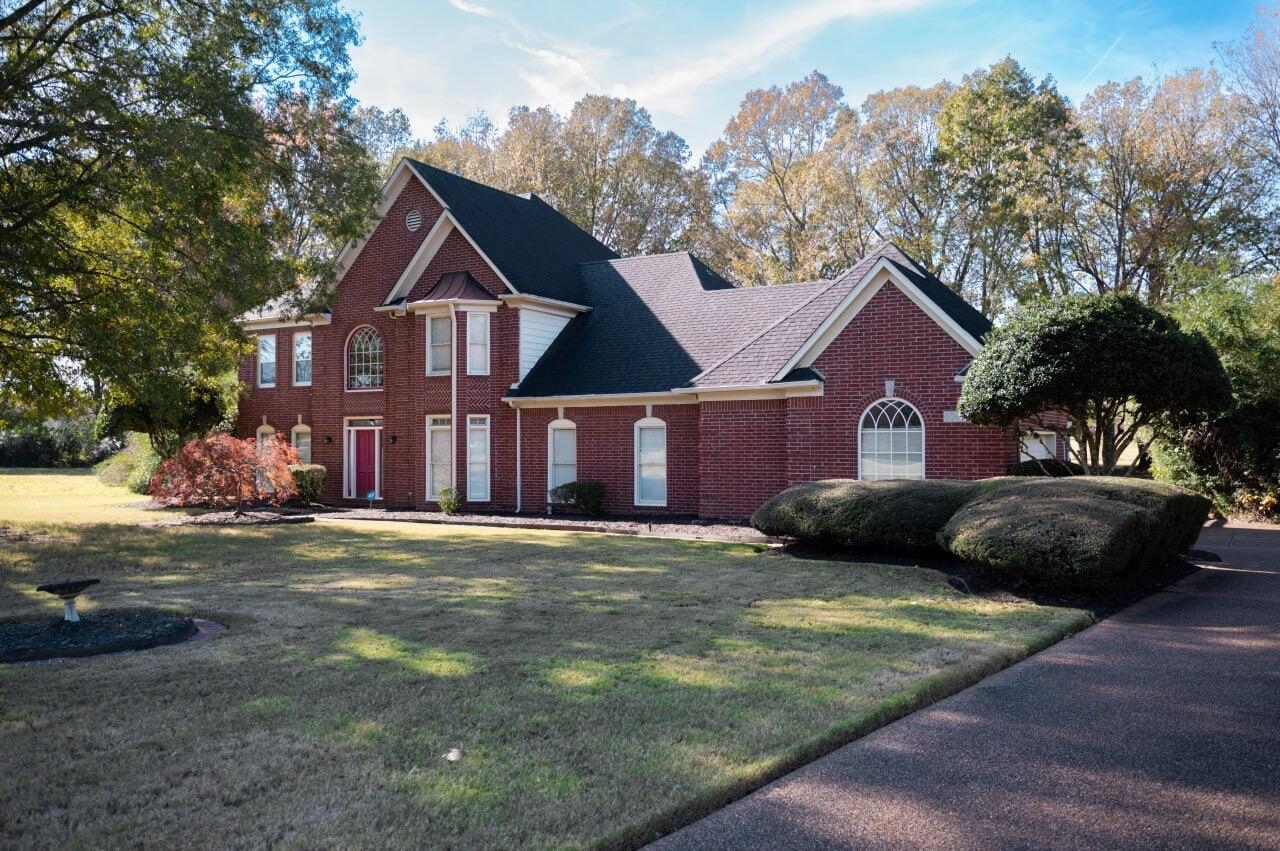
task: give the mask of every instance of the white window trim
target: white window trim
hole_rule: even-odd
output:
[[[312,429],[306,424],[299,423],[291,428],[290,433],[290,444],[297,452],[298,444],[298,435],[305,432],[309,439],[308,452],[309,456],[312,454],[313,448],[310,442],[312,435]],[[310,456],[305,460],[299,459],[301,464],[312,464],[312,458]]]
[[[901,479],[905,481],[918,481],[927,479],[927,430],[924,416],[920,410],[915,404],[904,398],[895,396],[885,396],[873,401],[866,406],[859,418],[857,436],[857,479],[864,481],[894,481],[894,479],[864,479],[862,467],[862,452],[863,427],[867,414],[880,403],[888,401],[894,401],[901,402],[911,407],[919,418],[921,423],[921,477],[917,479]]]
[[[297,342],[300,337],[306,337],[310,342],[310,349],[311,355],[310,360],[312,371],[312,378],[314,378],[314,339],[311,331],[302,331],[294,332],[292,344],[293,346],[293,354],[292,361],[293,365],[292,376],[292,385],[302,387],[311,386],[312,381],[310,380],[304,382],[298,380],[298,369]]]
[[[1055,460],[1059,457],[1057,444],[1058,436],[1056,432],[1044,430],[1036,430],[1029,432],[1023,432],[1019,438],[1019,461],[1040,460]],[[1038,459],[1026,452],[1025,447],[1029,441],[1036,443],[1043,449],[1050,453],[1047,457]]]
[[[258,349],[255,361],[256,371],[257,387],[267,389],[276,387],[279,375],[279,363],[278,334],[259,334],[258,339]],[[273,364],[275,371],[275,377],[271,383],[264,383],[262,377],[262,341],[269,338],[273,341]]]
[[[380,392],[384,390],[387,378],[387,357],[386,344],[382,334],[376,327],[366,323],[356,326],[348,335],[342,351],[342,356],[344,367],[343,381],[345,393],[367,393]],[[352,338],[360,331],[366,328],[373,330],[382,344],[383,368],[383,386],[363,388],[352,388],[350,384],[350,346]]]
[[[352,473],[355,468],[355,454],[356,450],[355,433],[364,430],[371,430],[375,432],[375,500],[381,500],[383,471],[382,458],[382,436],[386,419],[372,416],[364,417],[345,417],[343,423],[343,496],[347,499],[365,499],[364,495],[355,493],[356,482]],[[351,421],[377,419],[383,424],[375,426],[350,426]]]
[[[668,505],[669,497],[669,477],[664,477],[665,486],[663,500],[645,500],[641,498],[640,432],[642,428],[654,428],[661,427],[664,431],[664,451],[669,453],[669,435],[665,421],[655,417],[647,417],[636,422],[633,428],[633,500],[635,506],[658,507],[664,507]],[[664,466],[664,472],[669,473],[669,456],[668,461]]]
[[[491,338],[491,324],[489,312],[466,311],[467,321],[467,374],[474,376],[486,376],[490,374]],[[483,364],[476,364],[473,360],[472,346],[480,346],[480,341],[473,339],[473,333],[480,328],[484,328],[484,338],[483,343],[484,349]]]
[[[428,415],[425,420],[426,430],[426,486],[425,497],[428,501],[437,502],[440,495],[438,491],[433,491],[432,470],[433,463],[432,459],[431,444],[433,432],[442,430],[447,436],[447,442],[449,447],[450,483],[445,487],[453,487],[454,462],[455,446],[454,448],[452,418],[448,413]],[[438,426],[432,426],[432,420],[441,419],[448,421],[448,425]]]
[[[447,314],[449,321],[449,368],[444,370],[433,370],[432,365],[433,340],[432,335],[432,320],[438,318],[444,318],[439,315],[427,315],[425,320],[427,324],[426,331],[427,342],[426,349],[426,375],[431,376],[446,376],[452,374],[454,362],[454,339],[456,335],[456,326],[452,314]]]
[[[271,425],[264,423],[257,427],[255,434],[257,447],[261,447],[264,443],[266,439],[275,436],[277,432]]]
[[[466,502],[490,502],[492,485],[492,463],[493,451],[490,415],[466,415],[466,432],[467,460],[466,477],[467,489]],[[486,479],[484,495],[479,498],[471,492],[471,466],[472,462],[470,434],[473,426],[473,420],[483,420],[483,427],[486,433],[486,450],[485,471]],[[479,427],[478,423],[474,427]]]
[[[555,445],[554,439],[556,430],[571,430],[575,432],[575,453],[574,457],[575,479],[577,481],[577,472],[578,460],[576,446],[576,423],[568,419],[560,418],[549,423],[547,431],[547,487],[548,495],[554,487]]]

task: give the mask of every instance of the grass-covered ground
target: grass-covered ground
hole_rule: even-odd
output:
[[[214,619],[231,627],[219,638],[135,653],[0,667],[0,845],[541,847],[631,844],[678,824],[889,717],[1020,657],[1086,622],[1082,612],[962,596],[932,570],[797,559],[744,546],[588,534],[384,523],[256,528],[142,527],[157,514],[136,507],[138,496],[102,486],[89,473],[0,473],[0,569],[0,619],[59,611],[56,602],[33,591],[38,582],[97,575],[103,582],[82,599],[81,610],[149,605]],[[459,762],[441,758],[453,747],[463,751]]]

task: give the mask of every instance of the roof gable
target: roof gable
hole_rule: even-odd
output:
[[[518,292],[577,303],[583,302],[582,284],[578,269],[580,263],[616,259],[618,255],[536,196],[516,196],[413,160],[405,160],[441,202],[460,230],[512,288]]]

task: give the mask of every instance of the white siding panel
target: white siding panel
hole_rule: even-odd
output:
[[[529,308],[520,307],[519,376],[522,381],[569,321],[569,317],[557,315]]]

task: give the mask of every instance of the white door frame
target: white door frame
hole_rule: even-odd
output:
[[[356,483],[354,474],[356,457],[356,433],[362,431],[375,431],[375,499],[381,500],[383,496],[382,489],[382,436],[385,422],[382,417],[365,416],[367,417],[344,417],[343,486],[344,499],[365,499],[364,494],[355,493]],[[377,425],[352,425],[352,421],[375,421]]]

